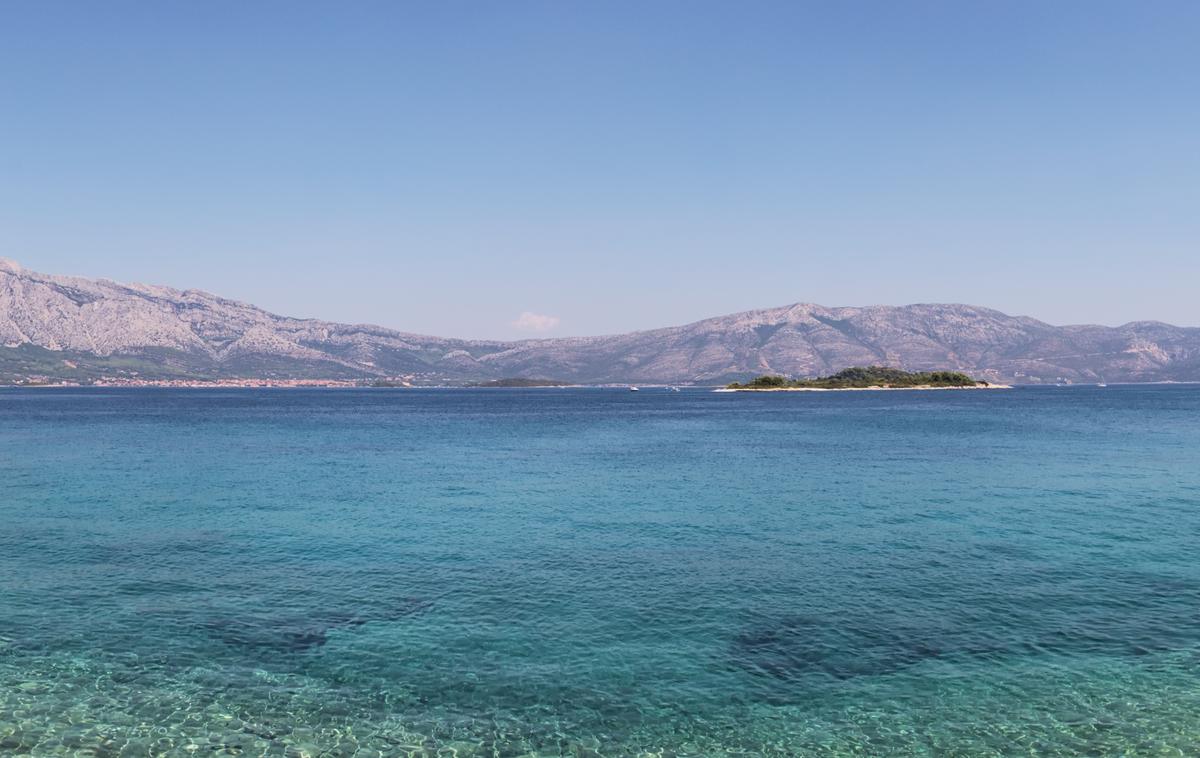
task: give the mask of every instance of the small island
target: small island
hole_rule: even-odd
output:
[[[890,367],[873,366],[869,367],[851,367],[829,376],[812,379],[791,379],[776,375],[763,375],[745,383],[731,383],[723,391],[782,391],[879,390],[914,389],[985,389],[1008,388],[1008,385],[995,384],[975,379],[961,372],[951,371],[910,372]]]
[[[511,377],[468,384],[467,387],[486,388],[525,388],[558,387],[571,386],[568,382],[550,379],[517,377]]]

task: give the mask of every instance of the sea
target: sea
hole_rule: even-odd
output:
[[[702,389],[144,389],[42,388],[0,390],[0,756],[782,756],[1195,755],[1200,753],[1200,385],[1111,385],[960,391],[717,393]]]

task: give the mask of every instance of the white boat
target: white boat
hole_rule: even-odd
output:
[[[639,391],[639,388],[635,386],[630,386],[628,391],[635,392]]]
[[[1108,386],[1106,383],[1099,383],[1098,382],[1097,387],[1104,388]]]

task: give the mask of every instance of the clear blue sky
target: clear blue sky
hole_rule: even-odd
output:
[[[288,314],[375,323],[423,333],[483,337],[606,333],[673,324],[745,309],[809,300],[830,305],[960,301],[1064,323],[1157,319],[1200,326],[1200,1],[924,2],[94,2],[0,3],[0,253],[33,269],[206,289]],[[538,333],[512,325],[526,311],[525,326],[558,325]]]

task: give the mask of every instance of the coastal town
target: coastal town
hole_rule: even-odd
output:
[[[382,380],[297,379],[291,378],[272,379],[268,378],[175,379],[149,379],[134,377],[103,377],[88,381],[58,380],[50,377],[34,376],[13,381],[7,386],[22,387],[89,387],[112,388],[166,388],[189,389],[253,388],[347,388],[380,387],[413,387],[412,377],[400,377]]]

